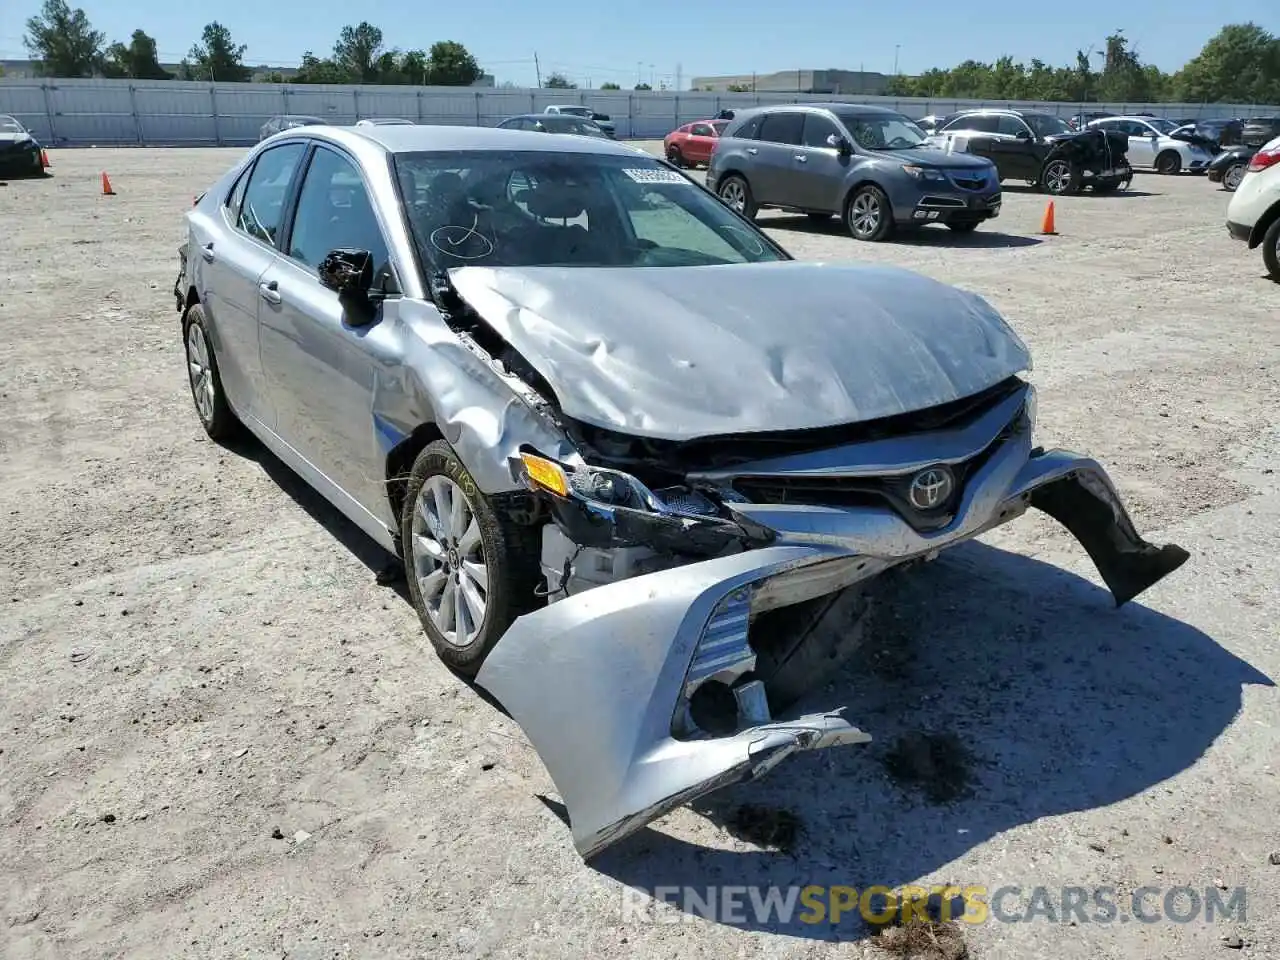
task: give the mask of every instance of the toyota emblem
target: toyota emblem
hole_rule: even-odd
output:
[[[935,509],[948,502],[954,487],[954,479],[950,470],[942,465],[922,470],[911,479],[908,491],[908,498],[914,508],[924,511]]]

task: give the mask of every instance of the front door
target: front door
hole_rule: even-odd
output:
[[[383,313],[397,310],[396,299],[372,304],[346,300],[319,282],[317,266],[330,251],[340,248],[371,251],[379,278],[391,273],[387,243],[356,163],[328,146],[317,146],[305,171],[294,218],[281,256],[260,279],[262,360],[277,412],[277,434],[310,464],[365,509],[381,517],[385,501],[385,467],[376,438],[373,414],[376,357],[393,355]]]

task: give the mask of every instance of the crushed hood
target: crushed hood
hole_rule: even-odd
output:
[[[944,404],[979,392],[1031,366],[1025,344],[982,297],[903,269],[877,265],[782,262],[724,266],[621,268],[559,267],[463,267],[450,272],[455,289],[551,386],[565,416],[629,435],[675,440],[748,432],[808,429],[876,419]]]

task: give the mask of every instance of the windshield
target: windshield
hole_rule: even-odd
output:
[[[1145,118],[1147,123],[1158,131],[1163,134],[1168,134],[1178,127],[1173,121],[1162,118]]]
[[[1037,137],[1041,138],[1065,134],[1070,134],[1074,132],[1070,125],[1060,118],[1056,116],[1045,114],[1028,114],[1023,117]]]
[[[13,117],[6,115],[0,115],[0,133],[26,133],[25,129]]]
[[[396,177],[412,235],[423,260],[434,271],[463,266],[548,266],[651,267],[736,264],[788,259],[771,241],[687,177],[648,157],[542,151],[484,151],[395,155]]]
[[[902,115],[893,113],[873,114],[837,113],[839,118],[860,147],[872,150],[886,150],[915,148],[926,144],[926,134],[915,122]]]

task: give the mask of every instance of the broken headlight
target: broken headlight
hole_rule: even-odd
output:
[[[622,508],[675,516],[714,517],[720,515],[718,505],[707,496],[691,488],[676,486],[652,490],[632,475],[608,468],[589,466],[569,466],[528,452],[520,454],[524,482],[532,489],[547,491],[557,496],[581,501],[601,508]]]

